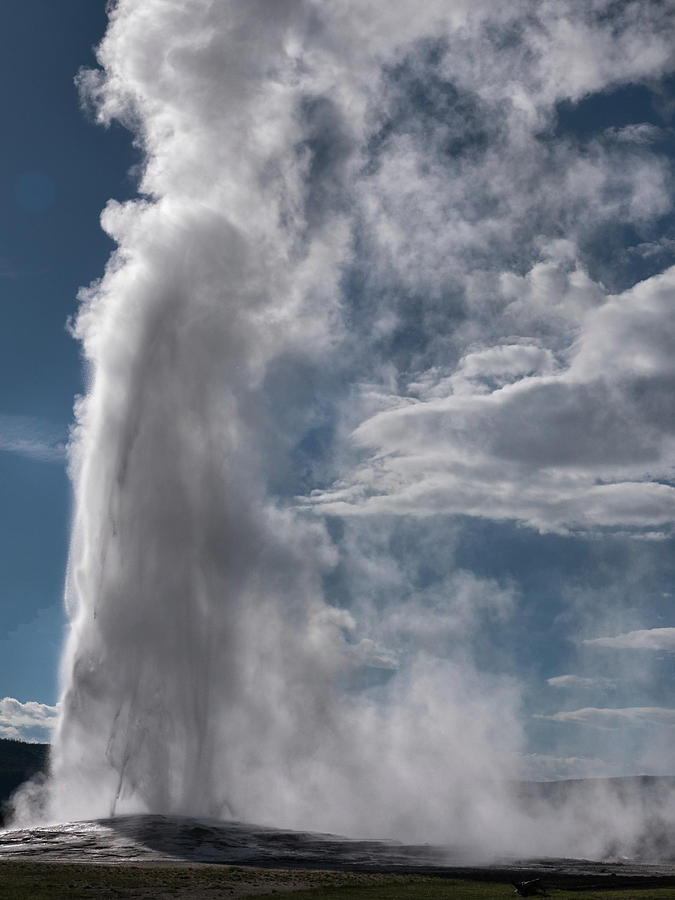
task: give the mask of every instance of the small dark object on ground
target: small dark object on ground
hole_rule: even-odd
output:
[[[537,895],[544,896],[548,896],[540,879],[533,879],[528,881],[516,882],[511,882],[515,888],[519,896],[528,897]]]

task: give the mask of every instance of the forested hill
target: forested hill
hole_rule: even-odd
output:
[[[0,739],[0,828],[3,823],[3,808],[13,791],[23,782],[37,772],[46,769],[49,744],[29,743],[6,739]]]

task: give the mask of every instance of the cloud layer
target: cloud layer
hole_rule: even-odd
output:
[[[7,697],[0,699],[0,737],[16,740],[49,742],[57,720],[58,708],[34,701],[30,701],[23,703],[13,698]]]
[[[612,298],[581,275],[595,303],[580,316],[575,341],[556,366],[553,351],[531,344],[499,345],[465,354],[451,374],[427,373],[415,384],[423,395],[400,400],[359,425],[353,440],[372,454],[348,482],[329,492],[314,492],[313,501],[331,514],[460,514],[521,521],[541,531],[632,529],[652,536],[670,530],[675,514],[675,489],[668,482],[674,457],[669,399],[675,386],[670,348],[674,339],[671,310],[675,294],[675,268]],[[559,283],[550,300],[558,303],[570,289],[573,276],[558,269]],[[523,282],[538,280],[532,269]]]

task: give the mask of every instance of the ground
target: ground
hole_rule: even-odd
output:
[[[145,898],[155,900],[186,900],[194,898],[268,898],[283,893],[293,893],[294,900],[319,900],[325,898],[352,900],[427,900],[496,900],[518,896],[506,873],[498,873],[489,881],[478,875],[473,879],[417,875],[320,871],[216,865],[113,865],[0,861],[0,900],[48,900],[88,898]],[[675,900],[675,882],[668,878],[666,884],[644,878],[634,885],[613,889],[610,885],[597,886],[597,878],[578,879],[565,888],[543,882],[550,900]]]

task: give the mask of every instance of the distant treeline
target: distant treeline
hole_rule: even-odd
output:
[[[49,744],[28,743],[6,739],[0,739],[0,828],[4,825],[7,812],[7,802],[16,788],[33,775],[46,769],[49,749]]]

